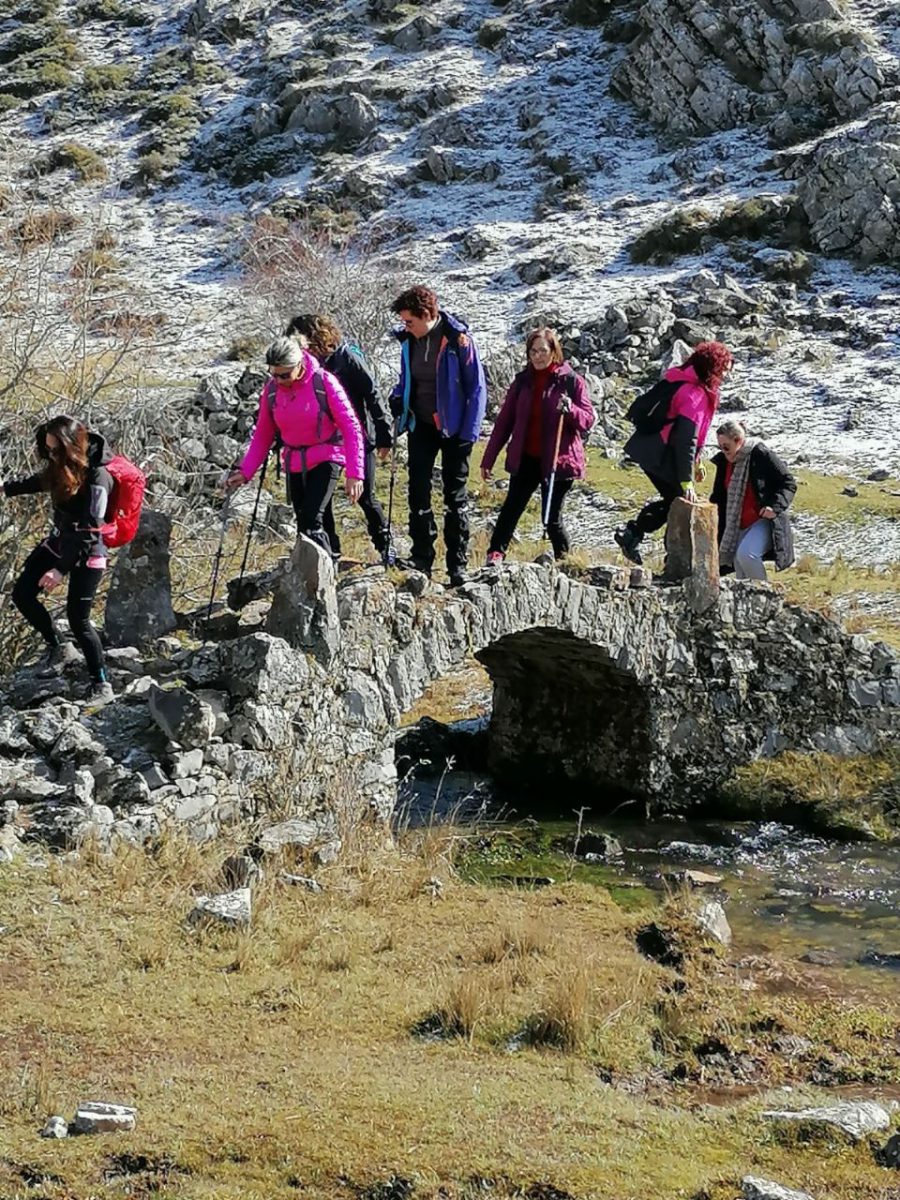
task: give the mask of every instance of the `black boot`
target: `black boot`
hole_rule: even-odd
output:
[[[635,530],[634,525],[630,522],[614,531],[614,539],[627,559],[639,566],[643,565],[642,557],[638,548],[643,537]]]

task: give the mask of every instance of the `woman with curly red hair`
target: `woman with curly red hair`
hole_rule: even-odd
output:
[[[665,380],[679,385],[672,395],[662,428],[653,432],[636,431],[625,445],[624,454],[641,467],[659,494],[659,498],[646,503],[637,516],[615,531],[615,540],[627,558],[640,565],[642,558],[639,547],[645,535],[656,531],[665,525],[672,502],[679,497],[695,501],[694,481],[703,447],[718,406],[721,383],[733,364],[732,353],[720,342],[699,343],[682,366],[670,368],[665,374]]]

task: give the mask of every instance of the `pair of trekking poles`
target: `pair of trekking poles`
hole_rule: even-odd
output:
[[[389,498],[387,520],[387,531],[384,548],[382,552],[382,564],[386,568],[394,562],[392,520],[397,464],[397,447],[399,418],[394,424],[390,464]],[[227,493],[223,506],[218,544],[214,561],[210,594],[204,627],[208,634],[218,583],[230,510],[231,493]],[[269,458],[267,454],[261,470],[239,574],[238,589],[242,584],[248,561],[253,532],[256,524]]]

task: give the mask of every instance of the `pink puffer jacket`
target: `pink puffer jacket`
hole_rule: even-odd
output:
[[[249,481],[263,463],[278,431],[283,443],[283,463],[286,471],[299,472],[312,469],[324,462],[333,462],[345,467],[349,478],[363,480],[364,445],[362,429],[351,403],[337,378],[321,368],[313,357],[304,350],[302,374],[296,382],[277,383],[273,422],[268,393],[272,381],[267,381],[262,393],[253,436],[239,468],[245,479]],[[313,382],[313,371],[319,371],[323,379],[329,412],[326,416],[320,408]]]

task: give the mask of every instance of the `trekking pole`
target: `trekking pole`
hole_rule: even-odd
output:
[[[220,532],[217,551],[214,560],[211,588],[204,627],[204,634],[203,645],[208,641],[211,617],[217,586],[223,551],[230,506],[230,493],[226,495],[223,505]]]
[[[563,423],[567,408],[563,408],[560,413],[557,430],[551,473],[549,479],[545,509],[543,515],[544,537],[548,536],[547,528],[549,521],[552,499],[563,427]]]
[[[383,565],[386,570],[391,562],[393,547],[393,538],[392,517],[397,464],[397,453],[399,418],[395,418],[391,451],[389,486],[389,498],[387,520],[387,534],[383,556]]]
[[[250,522],[239,575],[238,588],[241,587],[248,560],[252,534],[255,526],[268,463],[268,455],[263,463]]]

